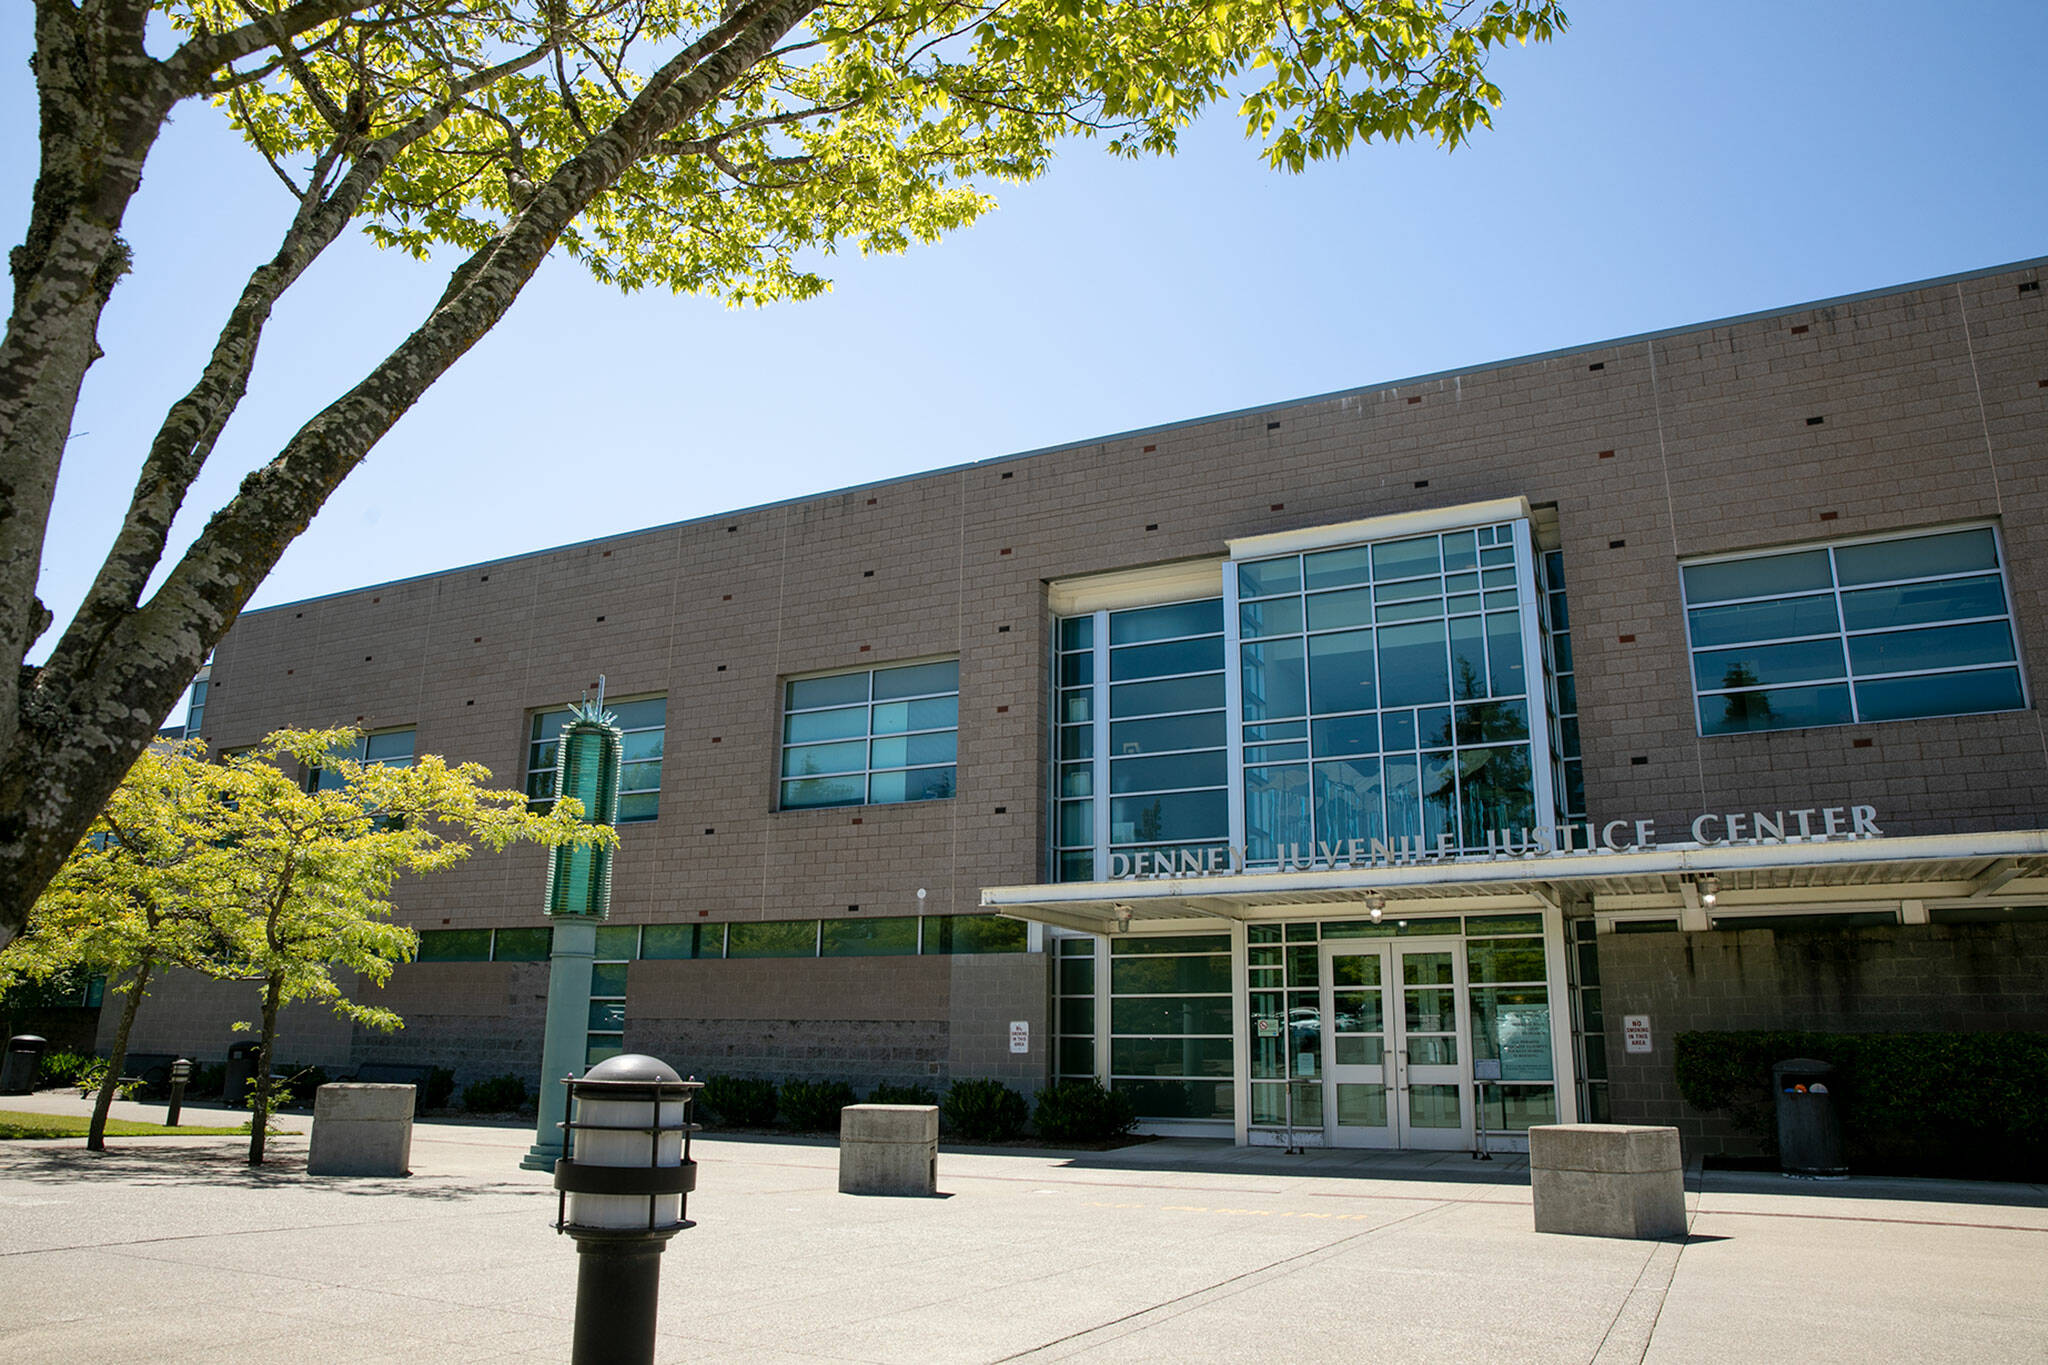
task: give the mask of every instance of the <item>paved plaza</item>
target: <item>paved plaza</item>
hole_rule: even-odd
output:
[[[988,1362],[1026,1360],[1675,1362],[2048,1359],[2048,1188],[1874,1179],[1824,1185],[1712,1172],[1689,1179],[1690,1238],[1648,1243],[1534,1234],[1526,1173],[1517,1159],[1240,1151],[1218,1143],[1161,1140],[1112,1152],[942,1151],[937,1200],[840,1196],[831,1143],[702,1138],[694,1220],[665,1255],[660,1350],[662,1361]],[[573,1243],[550,1230],[556,1204],[546,1176],[518,1169],[530,1129],[435,1122],[418,1126],[410,1179],[318,1179],[305,1175],[305,1135],[275,1138],[272,1165],[251,1173],[236,1139],[124,1139],[96,1157],[78,1141],[0,1143],[0,1361],[408,1362],[567,1360],[575,1266]],[[5,1105],[83,1111],[73,1098],[48,1093]],[[219,1111],[188,1107],[189,1122],[220,1122]],[[121,1106],[123,1115],[160,1118],[160,1106]]]

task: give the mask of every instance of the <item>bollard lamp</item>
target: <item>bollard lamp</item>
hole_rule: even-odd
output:
[[[191,1078],[193,1063],[188,1059],[181,1057],[174,1060],[169,1070],[170,1094],[165,1126],[172,1127],[179,1126],[184,1091]]]
[[[696,1166],[690,1155],[693,1101],[701,1083],[683,1079],[663,1061],[645,1055],[627,1054],[604,1060],[581,1077],[564,1078],[568,1093],[564,1157],[556,1162],[557,1230],[574,1238],[580,1254],[572,1365],[653,1361],[659,1282],[659,1259],[668,1239],[687,1226],[686,1200],[695,1183]]]

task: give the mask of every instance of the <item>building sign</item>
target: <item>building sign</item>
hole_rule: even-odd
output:
[[[1009,1049],[1012,1054],[1024,1054],[1029,1052],[1029,1021],[1011,1021],[1010,1026],[1010,1042]]]
[[[1108,880],[1237,875],[1247,873],[1318,871],[1646,851],[1663,847],[1652,819],[1572,822],[1551,828],[1485,831],[1484,851],[1461,851],[1453,834],[1439,835],[1433,844],[1419,836],[1282,845],[1274,862],[1248,866],[1244,848],[1179,849],[1110,853],[1108,860]],[[1882,837],[1873,805],[1848,805],[1793,810],[1703,813],[1689,823],[1690,842],[1670,847],[1791,844]]]
[[[1627,1015],[1622,1019],[1626,1054],[1646,1054],[1652,1052],[1652,1039],[1649,1015]]]

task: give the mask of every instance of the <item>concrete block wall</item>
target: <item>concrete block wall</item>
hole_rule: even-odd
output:
[[[605,674],[612,697],[669,696],[661,818],[626,828],[614,880],[614,921],[645,924],[899,914],[973,911],[980,887],[1042,880],[1045,866],[1048,580],[1224,553],[1230,538],[1515,495],[1555,508],[1568,577],[1588,804],[1596,819],[1649,818],[1672,830],[1699,811],[1873,803],[1888,834],[2048,826],[2048,744],[2038,712],[1700,739],[1696,732],[1677,566],[1682,558],[1988,518],[2002,528],[2016,616],[2025,633],[2048,609],[2048,304],[2039,263],[1203,419],[653,529],[245,614],[217,650],[203,737],[216,746],[248,745],[279,725],[416,726],[418,749],[486,763],[510,787],[523,779],[530,713],[575,699]],[[790,675],[950,656],[961,666],[958,793],[948,801],[816,811],[776,810],[781,685]],[[537,925],[542,857],[523,849],[400,888],[400,913],[418,928]],[[1014,982],[1015,1001],[944,1022],[946,1064],[1007,1066],[1007,1019],[1031,992]],[[2044,647],[2028,639],[2023,654],[2033,696],[2048,683]]]
[[[1674,1037],[1698,1030],[1801,1030],[1850,1033],[2048,1030],[2048,922],[2013,922],[1996,924],[1906,925],[1845,930],[1731,930],[1601,935],[1598,950],[1612,1121],[1678,1125],[1689,1156],[1748,1155],[1760,1149],[1754,1138],[1736,1131],[1719,1115],[1692,1110],[1679,1093],[1674,1066]],[[1623,1046],[1623,1017],[1632,1013],[1650,1016],[1653,1051],[1630,1055]]]

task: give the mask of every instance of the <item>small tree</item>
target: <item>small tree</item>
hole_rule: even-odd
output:
[[[0,950],[0,990],[19,981],[43,981],[69,971],[102,972],[125,1001],[89,1128],[87,1146],[103,1151],[105,1122],[123,1069],[133,1021],[153,979],[166,966],[219,971],[227,945],[203,902],[188,892],[217,875],[232,853],[225,843],[227,811],[216,797],[218,771],[205,764],[193,744],[148,749],[32,912],[26,934]]]
[[[0,953],[25,976],[88,960],[132,973],[112,1074],[117,1072],[141,986],[162,965],[192,966],[215,975],[256,980],[261,990],[249,1164],[262,1163],[272,1090],[270,1078],[279,1014],[292,1001],[313,999],[371,1028],[402,1027],[395,1012],[350,1000],[337,973],[352,972],[378,985],[417,948],[416,934],[391,922],[390,892],[401,874],[439,872],[467,858],[479,843],[496,851],[520,840],[554,844],[608,843],[617,836],[608,827],[584,824],[574,800],[560,801],[546,815],[529,812],[521,792],[488,789],[489,770],[428,755],[403,765],[352,760],[358,731],[282,731],[222,764],[208,764],[194,746],[151,750],[117,794],[98,827],[36,907],[29,933]],[[285,769],[320,776],[309,784]]]

